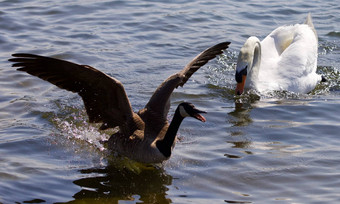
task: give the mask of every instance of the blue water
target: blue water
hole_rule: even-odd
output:
[[[340,135],[340,57],[340,7],[338,1],[190,1],[182,0],[170,1],[80,1],[37,1],[9,0],[0,2],[0,117],[0,203],[212,203],[336,203],[340,201]],[[15,70],[7,60],[12,53],[25,52],[55,57],[92,66],[120,80],[124,85],[132,105],[136,111],[144,106],[157,86],[170,75],[180,70],[197,54],[207,48],[222,41],[232,41],[230,48],[221,56],[210,62],[193,75],[183,88],[178,89],[173,93],[169,119],[173,114],[175,108],[181,101],[189,101],[208,112],[206,124],[190,119],[184,121],[178,134],[179,140],[169,161],[156,167],[142,167],[113,155],[109,155],[98,140],[109,137],[110,132],[97,132],[97,125],[89,125],[81,99],[75,94],[67,92],[39,79]],[[318,72],[326,77],[328,81],[319,85],[311,94],[300,94],[277,92],[264,96],[249,94],[239,97],[234,96],[235,81],[234,76],[238,51],[248,37],[254,35],[262,39],[278,26],[303,22],[310,11],[319,37]]]

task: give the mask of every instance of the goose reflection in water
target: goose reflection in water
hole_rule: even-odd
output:
[[[81,187],[81,190],[73,196],[74,200],[67,202],[70,203],[86,202],[93,203],[117,203],[123,200],[138,202],[138,200],[145,203],[171,203],[172,201],[166,197],[168,189],[167,186],[172,185],[172,176],[166,174],[163,168],[158,168],[154,166],[145,166],[139,168],[144,168],[140,172],[136,172],[130,169],[116,167],[120,166],[117,161],[111,163],[107,166],[102,168],[92,168],[80,170],[84,177],[74,181],[73,183]]]

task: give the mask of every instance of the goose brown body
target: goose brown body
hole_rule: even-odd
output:
[[[90,123],[102,123],[100,129],[103,130],[110,128],[119,127],[119,132],[111,136],[108,142],[108,147],[116,152],[139,162],[150,163],[156,163],[161,162],[169,158],[174,144],[177,131],[184,117],[180,111],[180,107],[192,113],[188,115],[197,119],[204,121],[203,117],[199,115],[200,111],[190,104],[180,104],[177,109],[170,125],[167,119],[167,115],[170,107],[170,97],[174,89],[185,84],[194,72],[228,48],[229,42],[224,42],[211,47],[207,49],[198,55],[179,72],[167,78],[156,90],[145,107],[137,113],[133,112],[131,105],[123,86],[120,81],[88,65],[80,65],[64,60],[24,53],[13,54],[13,58],[8,60],[14,62],[13,67],[18,67],[18,71],[23,71],[47,81],[63,89],[77,93],[82,97]]]

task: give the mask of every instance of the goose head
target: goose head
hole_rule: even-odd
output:
[[[179,104],[175,112],[175,114],[163,139],[156,141],[156,146],[160,153],[167,159],[171,156],[171,152],[174,146],[174,143],[177,132],[180,125],[184,118],[188,117],[192,117],[200,121],[205,122],[206,120],[201,114],[201,113],[205,113],[207,112],[197,109],[193,104],[186,102],[182,102],[184,103]]]
[[[246,87],[249,88],[254,88],[257,78],[260,64],[261,56],[261,47],[260,40],[256,37],[249,37],[241,49],[238,58],[236,69],[235,79],[237,83],[236,89],[235,91],[237,95],[241,95]]]
[[[178,108],[179,112],[181,117],[183,118],[188,117],[192,117],[203,122],[207,121],[206,120],[200,113],[205,113],[207,112],[198,109],[192,104],[188,102],[184,102],[180,104],[179,103]]]

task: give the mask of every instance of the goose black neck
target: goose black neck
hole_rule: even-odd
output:
[[[156,145],[160,152],[167,158],[171,156],[171,154],[172,146],[176,137],[177,133],[178,130],[184,118],[185,117],[182,117],[179,111],[179,108],[177,108],[175,112],[174,116],[164,137],[163,140],[160,140],[156,142]]]

